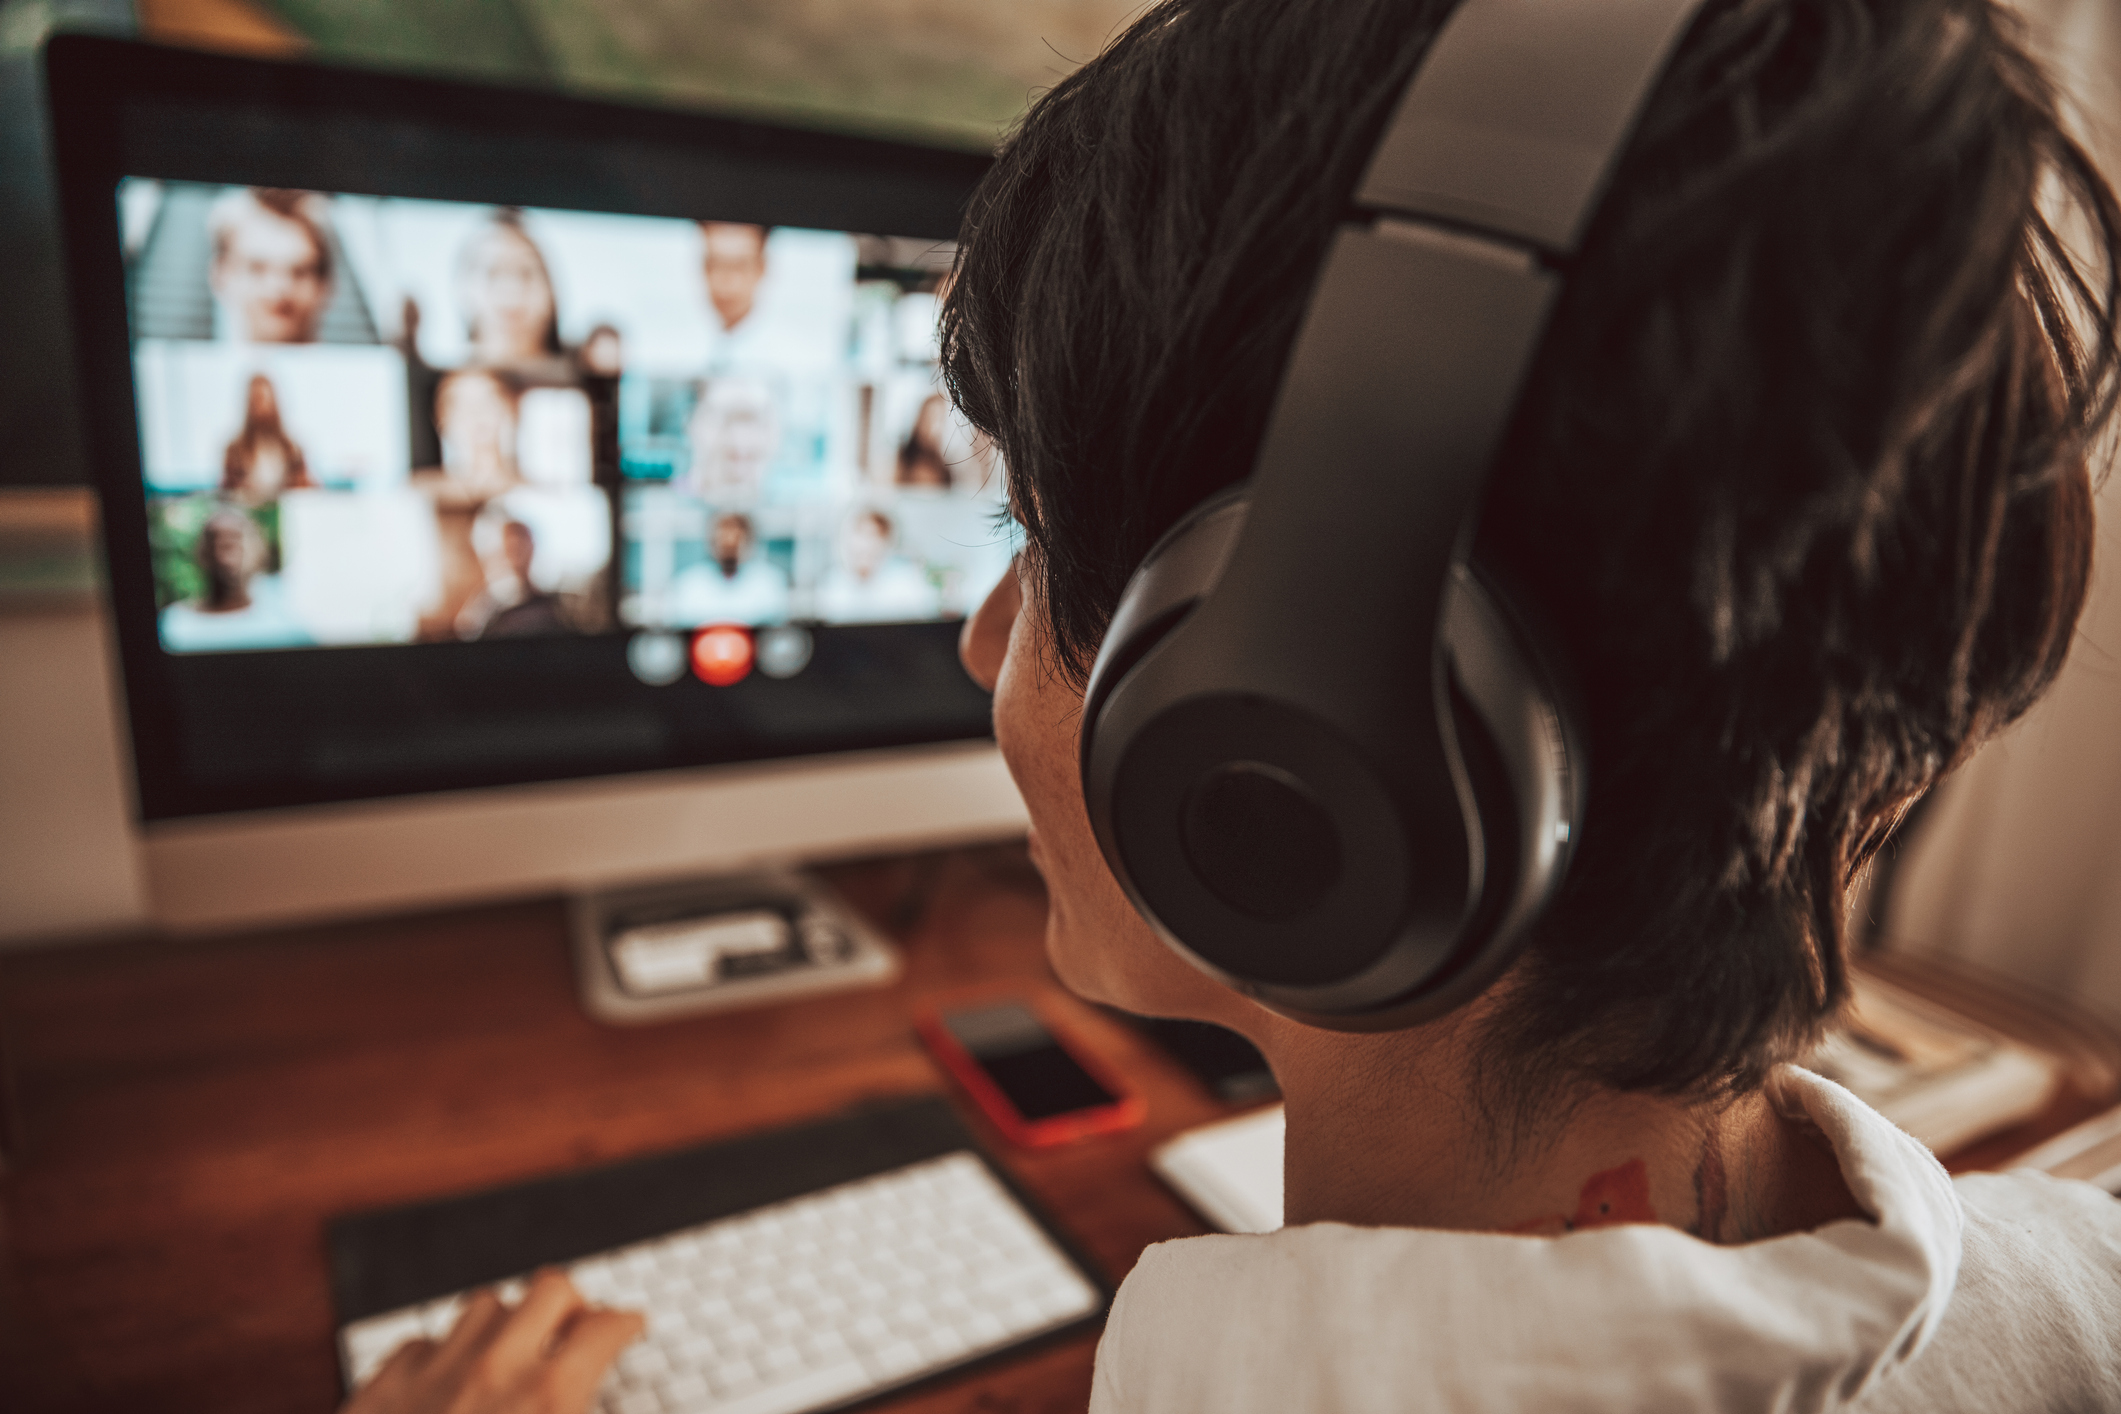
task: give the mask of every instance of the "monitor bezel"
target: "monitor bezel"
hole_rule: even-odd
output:
[[[646,107],[555,93],[306,62],[254,59],[95,36],[57,35],[46,45],[44,70],[74,338],[78,414],[93,481],[101,493],[105,553],[136,775],[135,807],[143,822],[773,760],[982,739],[990,732],[958,702],[934,724],[818,737],[804,744],[555,769],[522,765],[403,775],[356,789],[270,781],[232,788],[196,780],[186,771],[174,707],[179,689],[157,628],[116,189],[125,176],[668,216],[697,215],[704,184],[717,217],[948,240],[956,235],[964,203],[991,160],[984,154],[882,138],[831,133],[739,116]],[[951,623],[824,629],[882,647],[916,645],[931,658],[956,634]],[[389,142],[429,144],[416,163],[401,157],[386,191],[359,176]],[[434,654],[433,644],[314,649],[336,655]],[[771,694],[777,686],[756,676],[734,691]],[[623,653],[623,630],[601,638]]]

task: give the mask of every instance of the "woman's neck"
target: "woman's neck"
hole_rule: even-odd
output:
[[[1786,1118],[1763,1093],[1714,1104],[1594,1088],[1521,1114],[1481,1081],[1475,1050],[1479,1013],[1466,1011],[1416,1030],[1371,1035],[1330,1033],[1275,1020],[1257,1029],[1286,1098],[1285,1215],[1290,1224],[1321,1221],[1552,1235],[1624,1222],[1662,1223],[1719,1243],[1745,1242],[1860,1214],[1825,1141],[1801,1121]]]

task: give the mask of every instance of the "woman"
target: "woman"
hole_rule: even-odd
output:
[[[952,469],[944,451],[944,441],[948,428],[949,408],[944,394],[930,394],[923,402],[906,437],[897,452],[895,481],[900,487],[920,487],[947,490],[953,485]]]
[[[464,316],[471,345],[470,364],[558,382],[569,381],[571,374],[558,333],[557,300],[549,270],[541,251],[524,226],[520,211],[501,207],[475,232],[458,257],[457,303]]]
[[[517,486],[522,480],[517,453],[522,386],[508,374],[476,366],[445,375],[436,389],[434,416],[448,487],[454,499],[479,502]]]
[[[2091,569],[2091,451],[2115,406],[2121,207],[2055,117],[2053,93],[1991,0],[1711,0],[1658,83],[1575,261],[1490,481],[1471,555],[1519,591],[1575,674],[1592,765],[1583,834],[1561,890],[1514,965],[1458,1010],[1407,1029],[1352,1034],[1299,1024],[1189,965],[1132,908],[1091,833],[1079,780],[1084,681],[1125,584],[1152,544],[1190,508],[1247,475],[1312,281],[1388,114],[1448,12],[1449,0],[1167,0],[1033,107],[970,202],[944,328],[946,370],[961,409],[1001,450],[1028,550],[964,630],[965,663],[993,691],[995,736],[1032,816],[1032,856],[1049,884],[1047,951],[1061,980],[1092,1001],[1235,1028],[1264,1052],[1286,1094],[1285,1229],[1152,1246],[1123,1283],[1100,1344],[1092,1410],[1690,1409],[1915,1411],[2121,1408],[2121,1208],[2096,1188],[2020,1174],[1947,1178],[1928,1152],[1848,1094],[1793,1065],[1846,998],[1848,890],[1912,801],[2041,695],[2068,651]],[[581,1360],[626,1318],[595,1314]]]
[[[240,432],[225,448],[220,494],[252,506],[275,500],[283,490],[314,487],[302,450],[284,430],[274,384],[261,372],[249,380],[244,421]]]
[[[1092,1410],[1743,1409],[1975,1410],[2121,1408],[2121,1209],[2096,1189],[2025,1176],[1947,1180],[1928,1153],[1848,1094],[1793,1065],[1846,998],[1849,888],[1912,801],[2042,693],[2068,652],[2090,569],[2090,452],[2115,406],[2121,207],[2056,120],[2052,90],[1988,0],[1723,0],[1702,7],[1653,93],[1580,246],[1487,488],[1470,556],[1517,595],[1576,678],[1590,763],[1588,807],[1565,882],[1513,966],[1458,1010],[1407,1029],[1351,1034],[1300,1025],[1191,967],[1133,910],[1090,832],[1078,772],[1084,677],[1131,571],[1180,514],[1247,474],[1313,279],[1384,123],[1450,4],[1172,0],[1041,100],[971,201],[944,330],[946,370],[964,413],[997,441],[1029,549],[965,634],[967,664],[994,689],[995,736],[1025,797],[1051,898],[1047,949],[1060,979],[1092,1001],[1235,1028],[1263,1051],[1286,1094],[1285,1230],[1153,1246],[1126,1279],[1101,1342]],[[2066,211],[2080,267],[2048,221]]]

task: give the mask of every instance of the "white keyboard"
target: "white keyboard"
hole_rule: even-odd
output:
[[[583,1259],[563,1268],[592,1303],[645,1311],[649,1334],[622,1355],[598,1394],[606,1414],[796,1414],[852,1402],[1077,1321],[1099,1308],[1101,1296],[972,1152],[956,1152]],[[466,1292],[352,1322],[341,1330],[342,1357],[355,1384],[363,1383],[406,1338],[446,1336]],[[503,1299],[516,1299],[522,1278],[502,1285]]]

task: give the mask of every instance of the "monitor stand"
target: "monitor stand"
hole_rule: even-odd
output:
[[[585,1012],[601,1022],[623,1025],[646,1024],[710,1011],[784,1001],[840,989],[886,985],[900,972],[898,952],[817,877],[797,870],[774,870],[580,894],[572,898],[570,926],[579,990]]]

